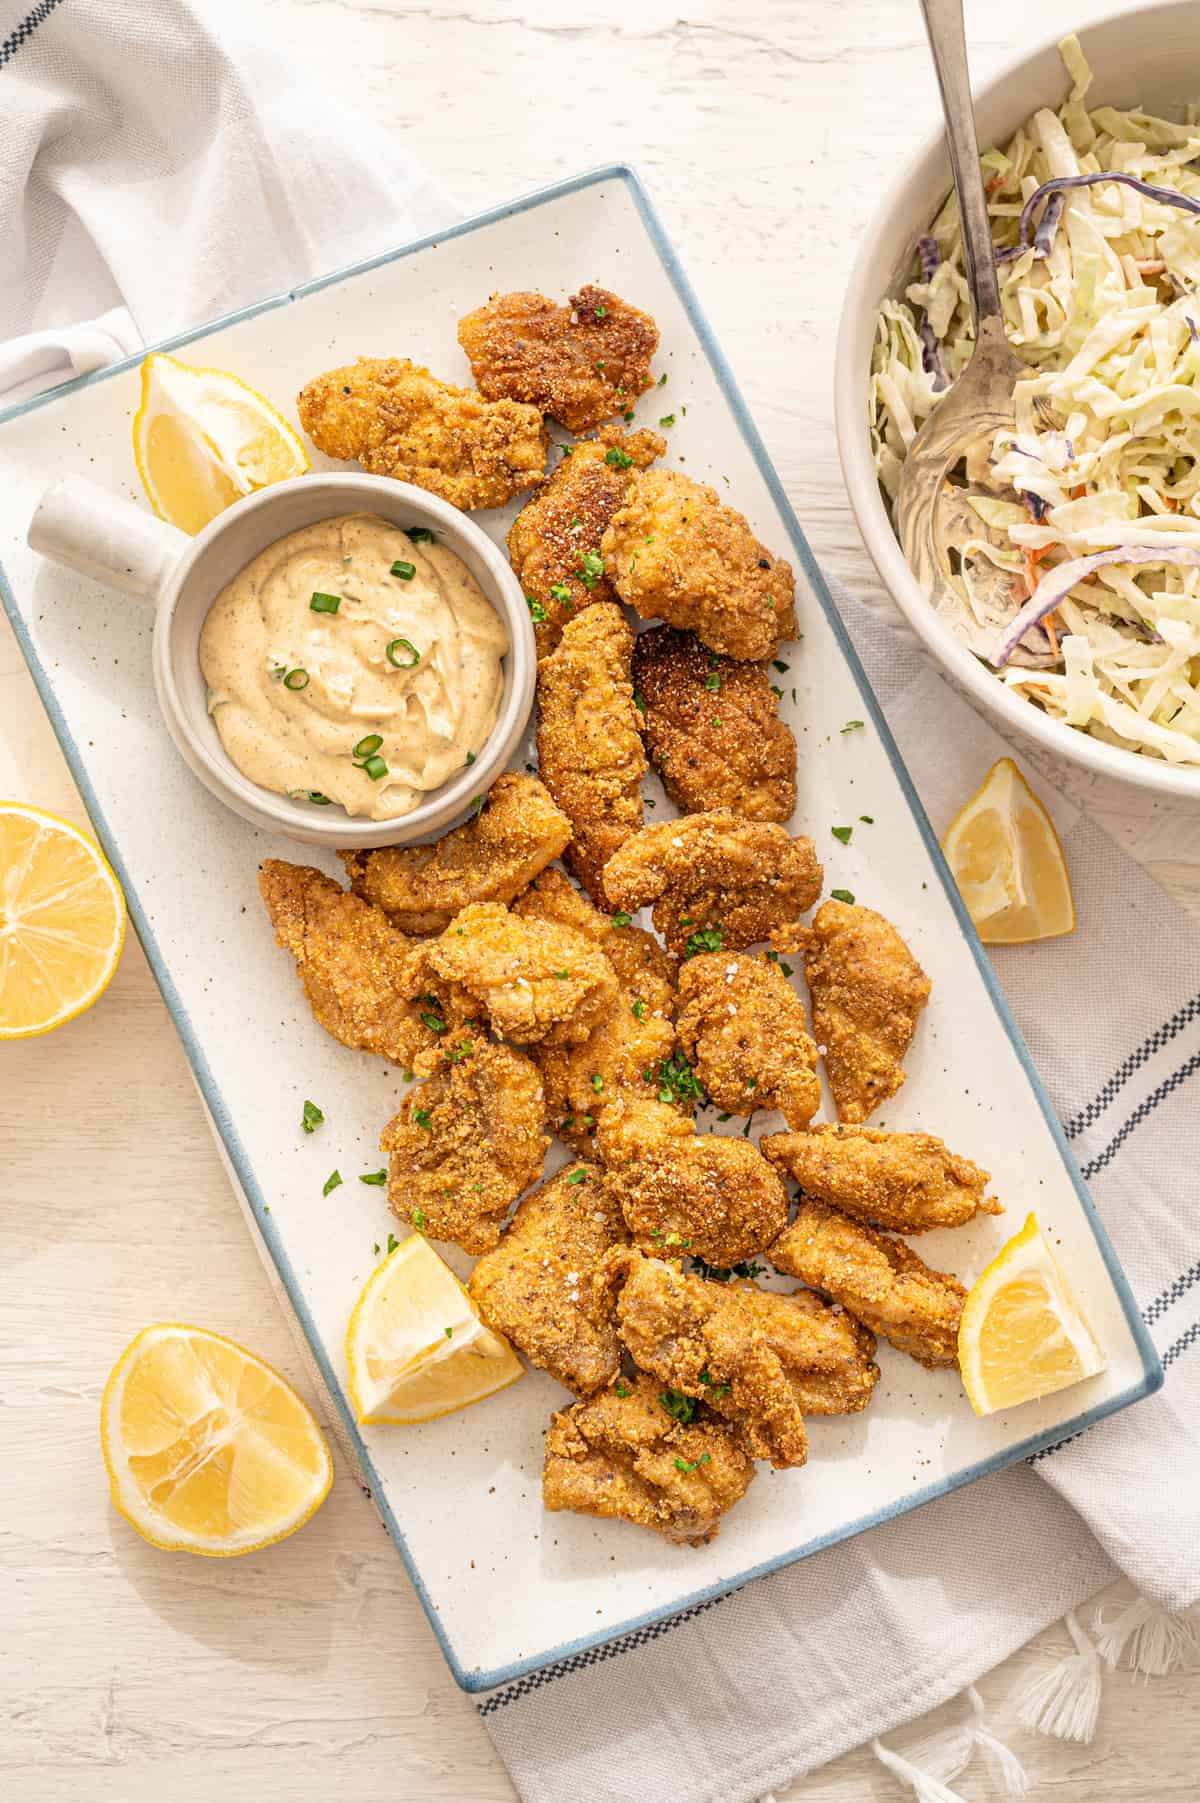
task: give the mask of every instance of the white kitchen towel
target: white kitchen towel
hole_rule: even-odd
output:
[[[746,1803],[951,1697],[1121,1570],[1152,1603],[1178,1610],[1200,1597],[1200,926],[1078,808],[1030,770],[1060,832],[1075,888],[1080,923],[1074,936],[1030,948],[997,949],[993,962],[1090,1185],[1167,1370],[1164,1390],[1070,1443],[701,1608],[487,1693],[478,1708],[527,1803],[628,1802]],[[934,827],[939,833],[998,756],[1025,751],[1009,745],[886,623],[839,589],[836,598]]]
[[[453,205],[394,137],[321,90],[273,46],[233,42],[180,0],[0,0],[0,406],[134,350],[435,229],[456,216]]]
[[[996,959],[1020,1020],[1086,1166],[1169,1372],[1165,1393],[1031,1466],[1008,1471],[713,1604],[531,1676],[481,1699],[481,1712],[524,1797],[534,1801],[740,1803],[937,1704],[1124,1569],[1152,1600],[1178,1607],[1197,1594],[1200,1556],[1200,1465],[1195,1436],[1200,1326],[1200,1233],[1190,1225],[1200,1153],[1200,930],[1082,816],[1055,802],[1079,896],[1082,927],[1075,939]],[[177,0],[0,0],[0,251],[0,400],[31,390],[438,226],[453,210],[392,140],[306,84],[276,51],[235,50]],[[847,599],[844,608],[936,825],[1002,747],[985,724],[879,622]]]

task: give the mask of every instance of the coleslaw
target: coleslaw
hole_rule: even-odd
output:
[[[1013,428],[996,434],[986,483],[951,496],[953,611],[945,621],[1010,686],[1051,715],[1107,741],[1179,764],[1200,765],[1200,128],[1192,107],[1181,124],[1133,110],[1084,106],[1092,76],[1076,38],[1059,45],[1072,87],[1060,110],[1033,113],[1006,148],[982,155],[1008,340],[1028,371],[1015,386]],[[894,501],[908,445],[972,355],[974,335],[955,197],[952,193],[915,252],[914,281],[879,310],[870,381],[870,423],[878,480]]]

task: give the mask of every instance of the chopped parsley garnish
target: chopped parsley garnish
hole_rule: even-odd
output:
[[[389,1232],[386,1245],[386,1251],[389,1256],[398,1249],[400,1243],[397,1239],[393,1232]]]
[[[690,1462],[679,1456],[674,1457],[675,1468],[680,1472],[686,1474],[691,1473],[710,1462],[711,1456],[709,1452],[703,1452],[698,1460]]]
[[[773,949],[769,949],[766,954],[768,960],[777,964],[783,975],[790,978],[793,973],[793,967],[782,960],[779,953]]]
[[[851,841],[853,826],[836,826],[831,829],[832,835],[842,843],[847,844]]]
[[[576,1185],[582,1183],[586,1177],[586,1172],[582,1167],[568,1175],[566,1182],[570,1185]]]
[[[570,972],[567,968],[550,973],[554,978],[560,980],[567,980],[570,976]]]
[[[622,1399],[627,1398],[631,1393],[630,1387],[625,1383],[618,1381],[615,1385],[615,1394]]]
[[[715,692],[720,690],[722,685],[720,676],[714,672],[710,672],[704,679],[704,684],[706,691]]]
[[[598,1073],[593,1073],[590,1080],[593,1090],[598,1093],[602,1091],[604,1087],[604,1078]]]
[[[685,944],[684,957],[689,958],[703,952],[720,952],[723,948],[723,933],[719,927],[704,928],[689,936]]]
[[[570,590],[566,582],[558,582],[550,586],[549,592],[552,597],[561,602],[568,603],[572,600]]]
[[[343,1182],[340,1172],[335,1169],[326,1180],[322,1190],[323,1197],[329,1196],[336,1188],[341,1186]]]
[[[770,684],[770,688],[771,692],[778,700],[782,700],[784,692],[781,688],[774,684]]]
[[[413,1108],[413,1120],[418,1127],[429,1132],[431,1125],[431,1115],[429,1110],[420,1108]]]
[[[673,427],[676,423],[676,416],[672,413],[660,417],[659,422],[659,426],[665,428]]]
[[[660,375],[658,386],[663,386],[666,384],[668,377],[666,372]]]
[[[710,1391],[710,1399],[714,1400],[729,1392],[731,1386],[727,1384],[718,1384],[706,1367],[699,1375],[699,1381]]]
[[[471,1055],[473,1048],[473,1042],[469,1039],[463,1041],[459,1047],[447,1051],[445,1055],[449,1063],[457,1063]]]
[[[659,1083],[658,1100],[664,1103],[680,1102],[702,1104],[707,1100],[706,1094],[696,1077],[694,1071],[682,1052],[677,1052],[662,1061],[656,1070],[650,1069],[643,1073],[647,1081]]]
[[[693,1255],[692,1262],[694,1274],[705,1280],[726,1283],[734,1276],[751,1279],[763,1273],[766,1267],[756,1262],[744,1261],[728,1267],[709,1264],[701,1258]]]
[[[441,1017],[431,1012],[425,1012],[420,1016],[423,1022],[434,1034],[440,1034],[446,1030],[446,1023]]]
[[[585,554],[582,559],[577,574],[579,579],[587,591],[591,592],[604,574],[605,567],[602,555],[598,552],[593,551]]]
[[[635,416],[633,408],[630,408],[625,410],[622,416],[626,423],[632,423]]]
[[[315,612],[333,615],[337,614],[341,604],[342,597],[329,594],[314,590],[310,599],[310,610]]]
[[[612,923],[616,928],[625,927],[631,924],[632,917],[630,913],[622,910],[612,917]]]
[[[478,818],[481,814],[484,808],[486,800],[486,795],[481,793],[474,800],[472,807],[472,814],[473,818]]]
[[[390,575],[402,580],[410,580],[416,575],[416,566],[411,561],[397,560],[390,565]]]
[[[858,729],[863,729],[865,724],[861,719],[852,719],[845,724],[840,730],[843,735]]]
[[[781,660],[773,660],[773,667],[778,673],[783,674],[788,673],[790,669],[790,665],[786,662]]]
[[[855,902],[855,897],[853,893],[845,889],[833,889],[830,893],[832,898],[848,905],[853,905]]]
[[[626,469],[633,465],[633,457],[616,446],[611,446],[605,454],[605,463],[612,467]]]
[[[448,1339],[453,1337],[453,1327],[448,1325],[444,1329],[444,1334]]]
[[[689,1424],[694,1416],[697,1405],[696,1399],[674,1389],[669,1388],[660,1393],[658,1399],[661,1405],[672,1418],[682,1424]]]
[[[631,1005],[631,1011],[633,1015],[637,1020],[641,1021],[645,1019],[646,1011],[646,1004],[642,998],[636,998]]]
[[[468,767],[474,764],[476,760],[476,754],[472,751],[467,751],[465,758],[465,765]]]
[[[413,1217],[413,1225],[417,1231],[424,1232],[426,1225],[426,1215],[423,1209],[418,1207],[414,1210]]]
[[[874,824],[874,817],[866,814],[863,814],[858,817],[860,821],[866,824]]]
[[[605,305],[601,304],[597,304],[593,311],[595,320],[603,320],[607,314],[607,309]]]
[[[635,689],[633,696],[634,705],[643,716],[647,713],[645,698]]]
[[[532,620],[536,624],[545,622],[548,616],[545,607],[539,600],[532,596],[525,596]]]
[[[306,1100],[303,1105],[301,1126],[305,1133],[311,1134],[317,1126],[323,1123],[325,1118],[321,1109],[311,1101]]]
[[[359,1181],[370,1186],[383,1186],[387,1180],[387,1169],[381,1169],[375,1172],[360,1174]]]

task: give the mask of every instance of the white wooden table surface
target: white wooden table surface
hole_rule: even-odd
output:
[[[97,1443],[98,1400],[113,1357],[137,1329],[154,1318],[195,1320],[244,1340],[298,1379],[300,1365],[229,1191],[171,1025],[136,943],[101,1005],[61,1033],[0,1052],[3,1285],[0,1354],[0,1793],[15,1803],[210,1803],[228,1793],[260,1803],[308,1803],[331,1795],[497,1802],[514,1794],[468,1699],[456,1691],[380,1523],[343,1466],[326,1507],[298,1537],[260,1556],[227,1563],[168,1557],[146,1546],[111,1513]],[[831,354],[842,281],[877,194],[937,103],[915,0],[738,0],[642,0],[627,9],[587,0],[196,0],[201,10],[248,22],[407,139],[469,210],[617,155],[640,166],[694,279],[820,558],[860,592],[879,593],[843,496],[831,422]],[[1182,1675],[1143,1688],[1122,1672],[1108,1679],[1099,1736],[1086,1750],[1013,1733],[1041,1795],[1063,1803],[1196,1797],[1200,1751],[1200,1679]],[[0,635],[0,791],[83,820],[83,812],[8,629]],[[1200,910],[1200,819],[1079,782],[1073,789],[1160,879]],[[968,0],[975,70],[982,77],[1024,46],[1110,9],[1094,0]],[[869,1753],[850,1754],[785,1794],[824,1803],[902,1795]],[[1007,1698],[1066,1643],[1052,1630],[981,1683],[1001,1732],[1014,1728]],[[958,1783],[970,1800],[992,1795],[977,1769]]]

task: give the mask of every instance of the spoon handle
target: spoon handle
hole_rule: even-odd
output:
[[[963,0],[920,0],[937,75],[945,118],[947,139],[959,205],[968,283],[973,300],[977,338],[986,319],[1000,316],[1001,311],[992,240],[973,117],[963,21]]]

